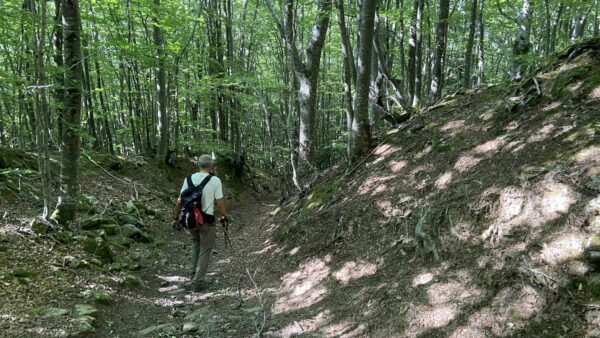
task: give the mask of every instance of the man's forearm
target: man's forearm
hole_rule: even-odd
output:
[[[178,220],[180,218],[181,204],[181,200],[179,197],[176,202],[176,204],[174,212],[174,220]]]
[[[224,201],[221,199],[216,201],[217,210],[221,216],[226,216],[226,212],[225,205]]]

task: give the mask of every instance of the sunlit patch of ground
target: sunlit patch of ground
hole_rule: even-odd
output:
[[[449,185],[451,181],[453,176],[453,172],[449,171],[451,172],[447,172],[442,175],[436,180],[435,185],[437,189],[442,190],[444,189]]]
[[[333,273],[333,277],[339,282],[343,284],[346,284],[351,281],[359,278],[372,275],[376,273],[378,269],[378,265],[382,265],[383,259],[380,263],[376,264],[369,262],[360,260],[358,261],[352,261],[344,263],[343,267]]]
[[[541,251],[541,258],[547,263],[553,265],[559,264],[581,257],[584,251],[584,247],[587,240],[587,235],[580,233],[559,233],[554,240],[548,243],[545,243]]]
[[[326,286],[322,285],[322,281],[329,276],[330,270],[328,263],[331,258],[327,256],[325,259],[317,258],[301,264],[298,270],[287,274],[282,277],[282,283],[277,293],[277,298],[273,307],[273,313],[279,314],[293,310],[308,307],[318,302],[323,299],[327,292]]]
[[[464,172],[472,168],[478,164],[481,160],[482,159],[478,158],[469,155],[465,155],[460,157],[457,161],[454,166],[454,169],[458,170],[460,172]]]

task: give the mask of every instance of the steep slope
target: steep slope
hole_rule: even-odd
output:
[[[333,168],[319,177],[305,195],[272,212],[275,216],[266,230],[271,236],[265,247],[265,260],[286,261],[285,266],[269,266],[282,274],[282,280],[272,297],[273,334],[287,336],[303,333],[320,336],[443,336],[462,337],[513,336],[580,336],[600,334],[600,306],[593,303],[600,294],[600,276],[597,272],[600,243],[594,236],[600,231],[600,40],[596,39],[572,47],[554,58],[534,75],[519,82],[453,94],[400,127],[383,135],[373,153],[347,177],[341,168]]]

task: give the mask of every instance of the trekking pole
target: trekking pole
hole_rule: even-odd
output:
[[[225,247],[228,248],[232,246],[231,241],[228,234],[228,230],[224,231],[224,235]]]

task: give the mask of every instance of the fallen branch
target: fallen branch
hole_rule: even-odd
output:
[[[264,291],[265,290],[261,291],[247,267],[246,269],[246,273],[253,285],[256,292],[256,296],[259,302],[261,308],[262,316],[262,320],[260,324],[257,321],[258,313],[256,317],[255,315],[254,322],[255,330],[256,332],[255,337],[261,337],[265,327],[266,323],[266,314],[264,301],[263,299]],[[254,275],[257,273],[255,271]]]

